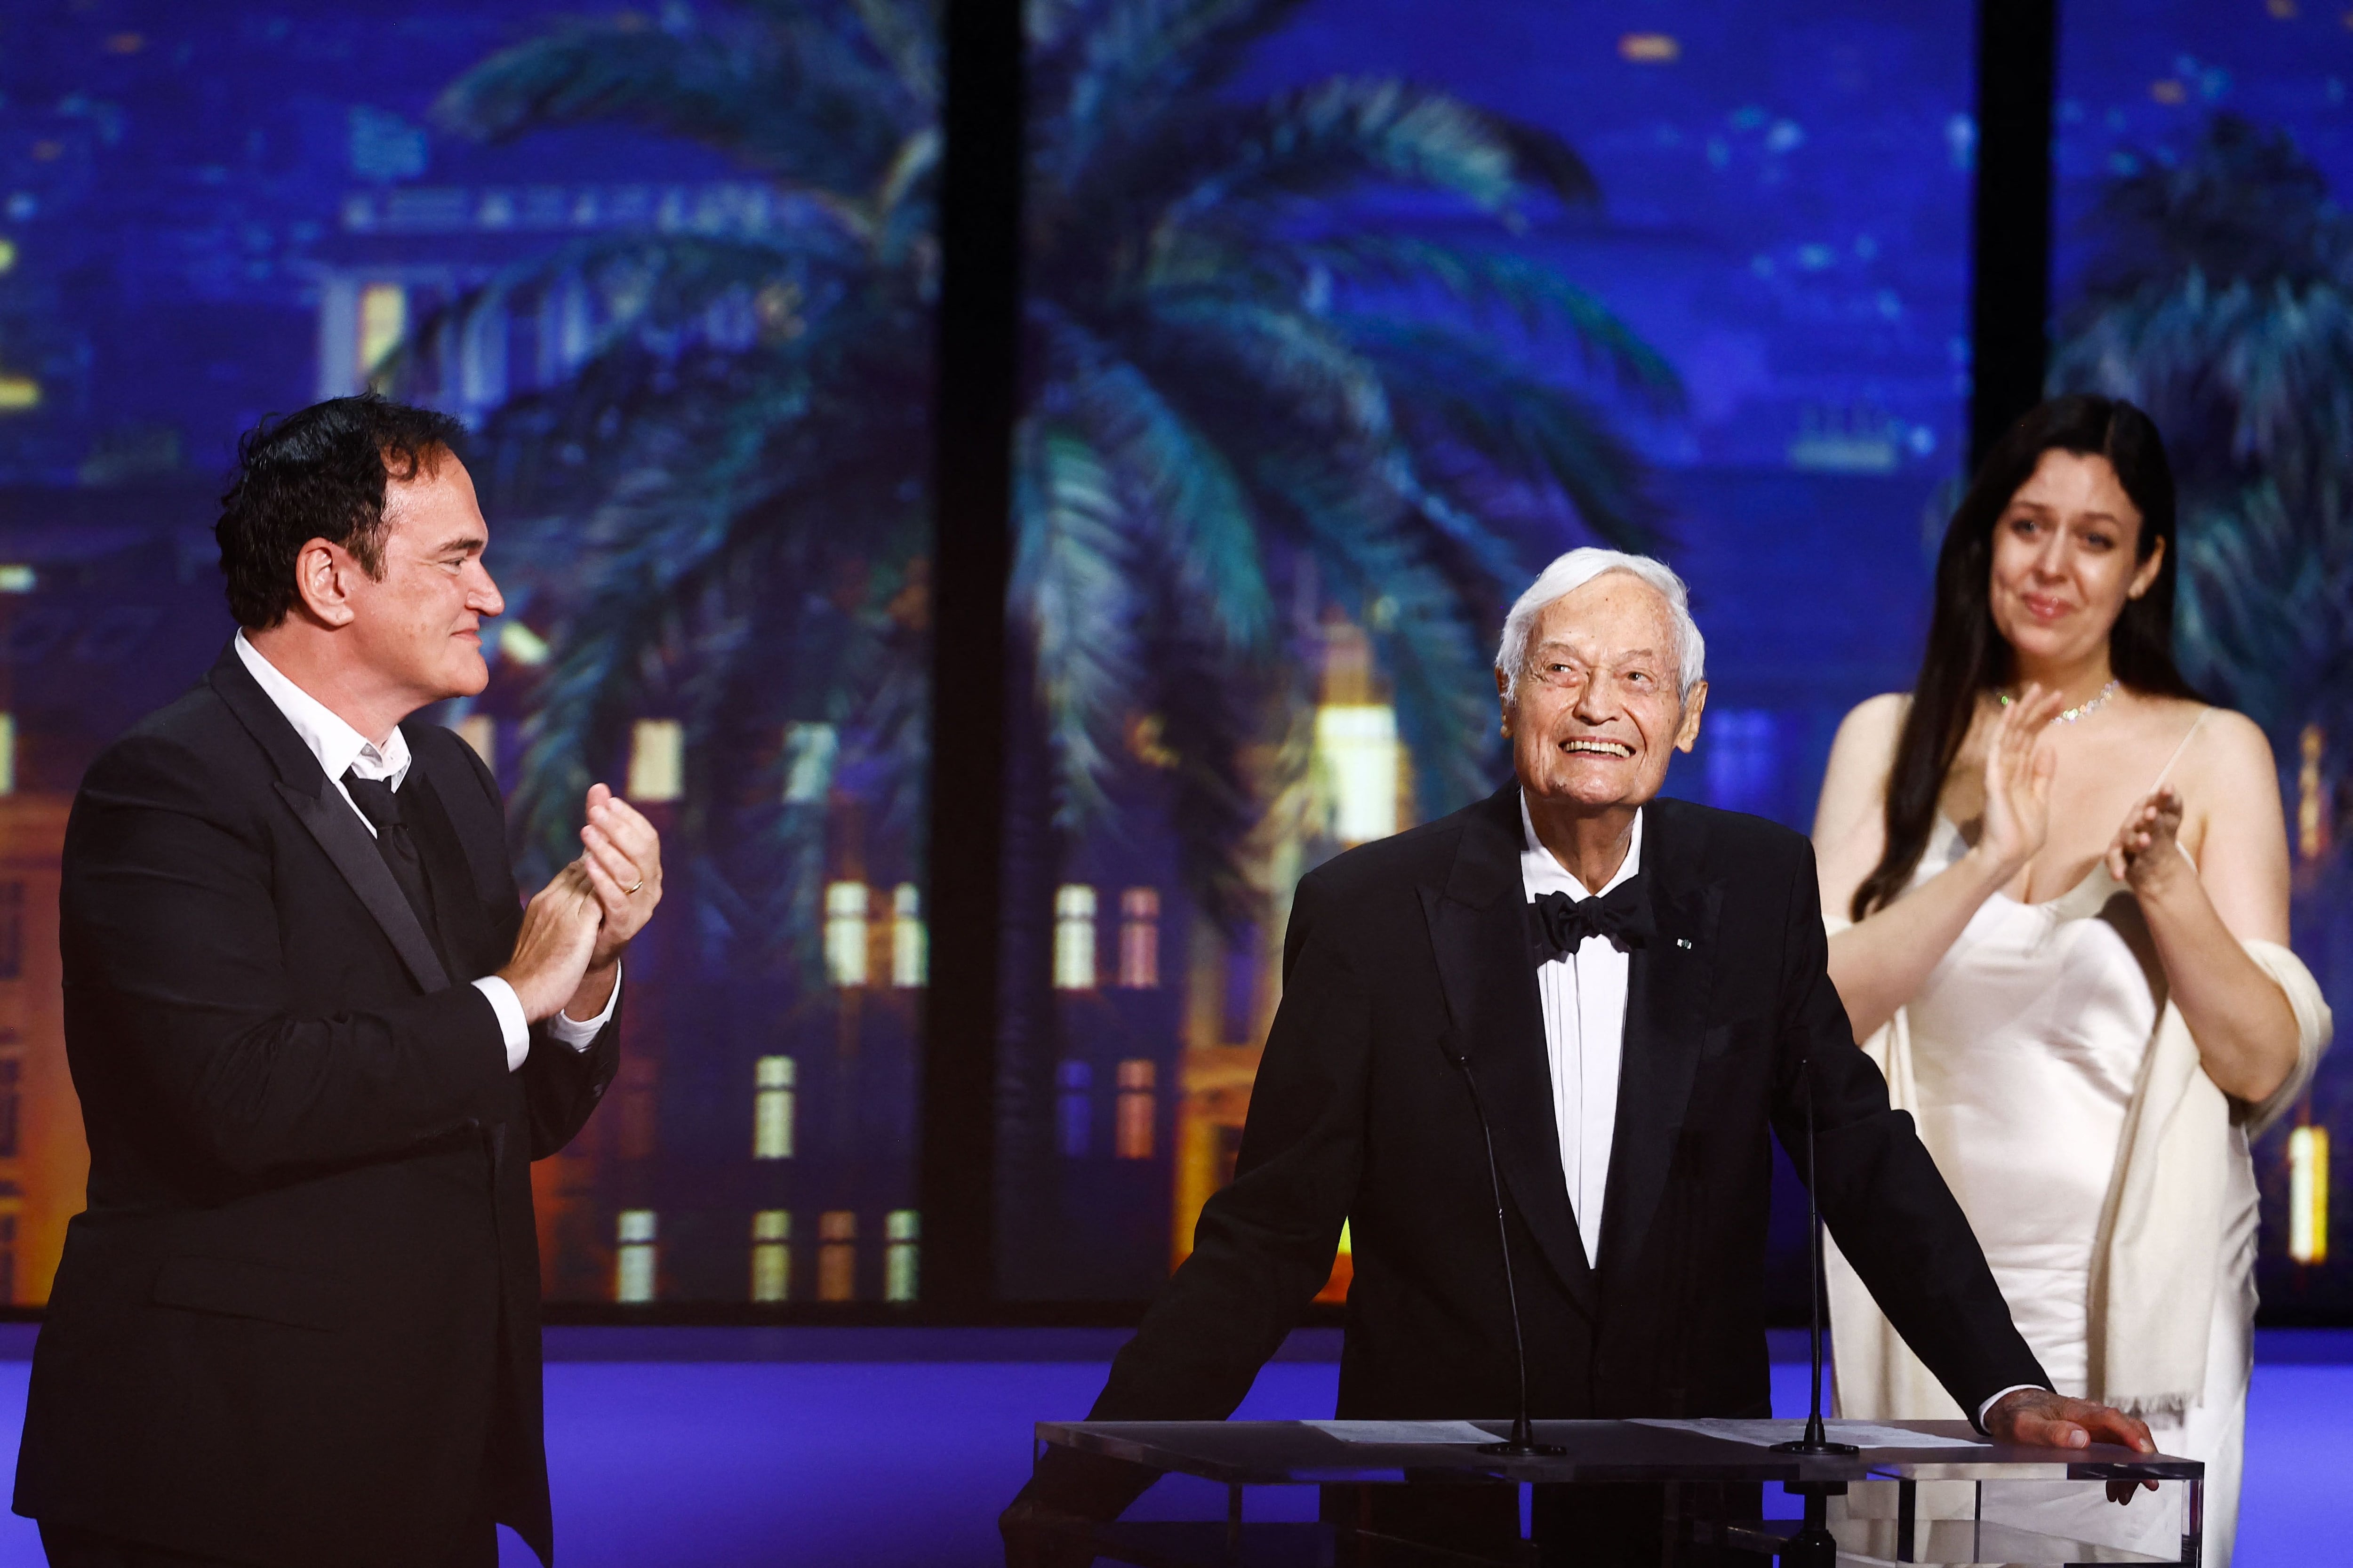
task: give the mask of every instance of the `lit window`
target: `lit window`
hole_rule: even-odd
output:
[[[16,727],[13,713],[0,712],[0,795],[14,794],[16,789]]]
[[[2328,850],[2328,824],[2323,771],[2326,740],[2324,728],[2316,723],[2307,724],[2301,733],[2296,820],[2298,854],[2306,861],[2319,860]]]
[[[1065,1059],[1058,1068],[1057,1120],[1058,1147],[1064,1157],[1082,1158],[1088,1154],[1091,1145],[1092,1116],[1092,1069],[1088,1062]]]
[[[378,282],[366,285],[360,294],[357,326],[357,363],[364,376],[374,371],[385,355],[396,347],[405,334],[407,304],[406,289],[401,284]]]
[[[910,1303],[917,1299],[920,1223],[918,1211],[905,1209],[891,1211],[886,1217],[885,1300]]]
[[[821,1213],[818,1225],[818,1299],[821,1301],[849,1301],[856,1299],[856,1216],[853,1211],[841,1210]]]
[[[20,1152],[19,1140],[23,1060],[17,1054],[0,1055],[0,1158],[16,1158]]]
[[[2328,1206],[2328,1134],[2326,1127],[2306,1125],[2293,1129],[2288,1139],[2289,1184],[2289,1257],[2299,1264],[2315,1265],[2326,1262],[2327,1256]]]
[[[25,885],[20,880],[0,881],[0,980],[15,980],[22,977]]]
[[[621,1210],[618,1217],[615,1300],[624,1303],[651,1302],[656,1296],[656,1213],[650,1209]]]
[[[1117,1071],[1115,1154],[1122,1159],[1149,1159],[1153,1157],[1156,1101],[1155,1089],[1156,1065],[1149,1059],[1133,1058],[1120,1062]]]
[[[29,594],[35,591],[37,584],[37,572],[32,565],[20,563],[0,564],[0,593],[16,595]]]
[[[1403,753],[1397,736],[1395,710],[1387,704],[1324,704],[1315,711],[1314,760],[1329,819],[1329,835],[1345,845],[1355,845],[1388,837],[1397,832],[1399,823],[1399,771]]]
[[[494,719],[485,714],[472,714],[460,721],[455,727],[455,731],[482,762],[495,773],[497,765],[496,746],[496,726]]]
[[[789,1160],[795,1154],[796,1062],[788,1056],[763,1056],[755,1061],[754,1159]]]
[[[677,801],[682,795],[683,756],[682,726],[677,720],[639,720],[634,724],[626,795],[635,804]]]
[[[787,726],[785,734],[783,804],[789,805],[821,804],[828,795],[839,750],[839,736],[835,726],[823,723],[795,723]]]
[[[1066,884],[1058,889],[1055,903],[1055,932],[1053,967],[1054,985],[1060,990],[1091,990],[1096,985],[1096,930],[1097,895],[1092,885]]]
[[[892,893],[892,977],[894,987],[912,988],[926,985],[928,977],[928,948],[926,929],[921,918],[920,891],[913,883],[900,883]]]
[[[828,979],[836,986],[863,986],[868,981],[868,889],[862,883],[844,880],[828,884],[825,896],[824,952]]]
[[[781,1302],[789,1300],[791,1215],[786,1210],[763,1210],[754,1214],[751,1293],[754,1302]]]
[[[511,619],[501,623],[498,632],[498,647],[501,655],[528,668],[535,668],[547,662],[552,651],[545,640],[522,621]]]
[[[1126,889],[1121,896],[1121,923],[1117,983],[1124,989],[1148,989],[1159,986],[1159,931],[1160,898],[1156,889],[1146,886]]]

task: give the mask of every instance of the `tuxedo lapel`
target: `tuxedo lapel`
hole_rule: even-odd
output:
[[[1517,1211],[1573,1300],[1590,1316],[1599,1303],[1596,1284],[1579,1235],[1561,1165],[1550,1073],[1519,870],[1520,834],[1516,784],[1501,791],[1468,819],[1446,888],[1419,889],[1451,1026],[1451,1042],[1467,1058],[1493,1134],[1497,1165]]]
[[[314,756],[247,670],[232,645],[207,675],[206,681],[270,758],[278,773],[276,792],[306,828],[380,928],[422,990],[434,994],[449,984],[440,958],[358,814],[332,785]]]
[[[1606,1190],[1600,1268],[1604,1279],[1631,1264],[1639,1253],[1662,1194],[1694,1081],[1715,964],[1715,942],[1722,889],[1704,875],[1705,817],[1670,800],[1646,807],[1641,879],[1648,883],[1656,934],[1631,953],[1612,1158]]]
[[[412,743],[412,768],[399,793],[405,820],[409,823],[427,868],[435,917],[448,960],[457,967],[481,973],[484,963],[494,969],[507,955],[494,952],[497,941],[474,890],[476,879],[431,770]]]

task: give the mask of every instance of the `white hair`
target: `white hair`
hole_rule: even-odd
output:
[[[1529,642],[1540,613],[1550,605],[1607,573],[1620,572],[1632,575],[1657,591],[1667,601],[1675,632],[1679,662],[1679,696],[1687,698],[1693,687],[1704,678],[1704,641],[1688,610],[1688,592],[1683,580],[1671,568],[1654,558],[1596,547],[1582,547],[1555,558],[1516,600],[1505,619],[1494,667],[1504,675],[1506,700],[1515,699],[1518,679],[1526,668]]]

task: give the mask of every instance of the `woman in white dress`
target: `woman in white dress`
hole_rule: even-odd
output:
[[[1815,824],[1832,975],[1852,1018],[1969,1217],[2021,1331],[2060,1393],[2112,1403],[2147,1420],[2161,1449],[2206,1461],[2206,1561],[2229,1563],[2251,1356],[2257,1196],[2247,1139],[2300,1095],[2329,1031],[2312,977],[2287,950],[2289,867],[2276,770],[2263,732],[2243,716],[2203,704],[2175,668],[2170,651],[2175,568],[2173,484],[2157,430],[2130,404],[2075,395],[2039,406],[1996,445],[1954,516],[1941,550],[1929,642],[1915,692],[1873,698],[1847,716],[1834,745]],[[1834,1258],[1831,1313],[1841,1413],[1867,1418],[1959,1415]],[[2094,1488],[1987,1488],[1985,1516],[2085,1541],[2177,1551],[2180,1510],[2160,1500],[2106,1509]]]

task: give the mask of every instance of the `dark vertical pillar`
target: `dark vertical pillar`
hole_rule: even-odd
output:
[[[2041,399],[2046,363],[2051,237],[2052,105],[2056,77],[2057,0],[1980,0],[1978,68],[1978,174],[1974,209],[1972,328],[1974,373],[1970,413],[1972,468],[2009,425]]]
[[[1020,0],[951,0],[945,10],[944,153],[940,205],[941,279],[933,482],[937,531],[934,583],[931,807],[927,832],[931,953],[921,1125],[922,1299],[943,1315],[972,1316],[992,1297],[995,1037],[998,1007],[1006,706],[1005,600],[1010,555],[1008,519],[1017,364],[1023,159],[1023,43]]]

